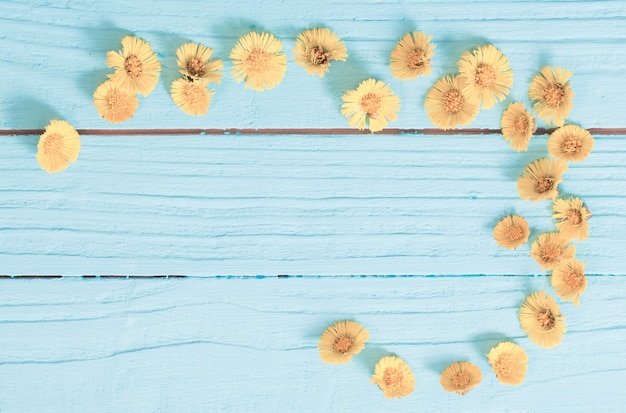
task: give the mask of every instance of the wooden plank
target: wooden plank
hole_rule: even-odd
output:
[[[68,171],[51,176],[40,170],[34,157],[36,136],[2,138],[4,150],[0,155],[0,172],[11,177],[0,182],[0,256],[3,274],[123,274],[245,275],[310,274],[542,274],[540,267],[529,256],[529,245],[512,252],[498,248],[492,238],[493,225],[505,214],[516,212],[528,218],[534,236],[554,228],[548,200],[538,203],[519,200],[515,182],[527,163],[546,154],[546,136],[534,138],[528,153],[514,153],[500,136],[200,136],[111,137],[84,136],[80,159]],[[579,258],[588,263],[588,272],[596,274],[623,274],[625,172],[623,166],[625,136],[597,136],[595,150],[585,162],[571,165],[561,186],[562,193],[582,196],[593,211],[589,240],[577,244]]]
[[[163,411],[259,412],[382,411],[547,411],[554,412],[589,411],[597,407],[606,412],[621,412],[626,398],[615,386],[625,374],[626,323],[620,310],[626,306],[626,277],[591,277],[579,308],[567,303],[560,305],[569,327],[561,345],[549,350],[537,347],[524,336],[517,320],[517,310],[527,292],[550,288],[548,277],[489,277],[299,278],[287,279],[83,280],[79,279],[2,281],[0,301],[0,393],[0,410],[4,412],[50,411],[146,412]],[[327,325],[344,318],[357,320],[369,329],[371,338],[364,351],[345,366],[324,365],[317,354],[317,338]],[[395,353],[411,364],[418,383],[414,394],[402,400],[385,400],[375,385],[368,382],[378,357]],[[529,371],[523,386],[511,387],[498,384],[483,354],[504,338],[519,343],[529,353]],[[465,397],[444,392],[439,385],[439,374],[451,361],[469,360],[481,367],[484,381]]]

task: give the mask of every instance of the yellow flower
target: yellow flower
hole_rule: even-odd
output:
[[[535,201],[546,199],[555,199],[558,195],[558,184],[562,182],[562,175],[568,168],[564,161],[547,158],[542,158],[532,162],[526,166],[524,172],[518,179],[517,188],[520,198]]]
[[[505,140],[509,141],[510,146],[517,152],[528,150],[528,145],[536,129],[536,121],[534,117],[525,107],[521,102],[511,103],[504,112],[501,118],[501,122],[502,134]]]
[[[588,221],[592,215],[588,208],[584,206],[583,200],[576,197],[571,197],[566,199],[556,199],[553,204],[554,218],[558,221],[556,225],[559,232],[566,238],[571,239],[586,240],[588,237]]]
[[[479,367],[469,362],[455,362],[447,367],[441,374],[440,383],[442,385],[443,389],[449,392],[455,392],[464,395],[481,382],[482,378],[482,374]]]
[[[111,51],[107,53],[107,66],[115,68],[115,73],[107,76],[117,84],[119,88],[125,89],[129,93],[138,93],[144,96],[150,94],[158,82],[161,69],[161,65],[155,53],[148,42],[132,36],[127,36],[122,39],[122,48],[119,52]]]
[[[96,89],[93,95],[94,101],[94,105],[102,118],[112,123],[118,123],[126,121],[132,117],[135,113],[139,103],[137,97],[119,88],[115,82],[107,80]]]
[[[278,85],[282,80],[286,71],[287,58],[285,54],[281,52],[282,44],[276,37],[268,33],[262,33],[250,32],[240,38],[238,42],[231,51],[230,56],[233,65],[231,72],[234,79],[238,82],[245,81],[245,87],[258,91],[263,91],[271,89]]]
[[[560,308],[551,295],[546,295],[545,291],[538,291],[527,296],[525,301],[520,308],[519,318],[522,329],[527,333],[529,338],[536,344],[545,348],[551,348],[559,345],[566,330],[565,318],[560,314]]]
[[[565,301],[572,301],[574,305],[579,305],[579,296],[586,290],[587,284],[587,280],[584,269],[584,264],[573,258],[572,258],[561,261],[553,270],[551,278],[551,283],[557,294]]]
[[[345,61],[348,55],[344,42],[333,32],[327,28],[314,28],[303,31],[299,34],[295,42],[296,46],[292,53],[295,55],[295,62],[304,68],[308,74],[316,74],[321,77],[328,71],[332,60],[336,60]]]
[[[208,81],[204,80],[189,81],[191,80],[180,78],[171,83],[171,97],[178,107],[186,113],[191,115],[200,116],[205,115],[208,111],[211,102],[211,98],[214,91],[207,89]]]
[[[573,162],[585,160],[592,150],[594,145],[594,139],[591,134],[587,130],[575,125],[570,124],[561,127],[555,130],[550,136],[547,143],[550,155],[565,161]]]
[[[318,346],[320,357],[325,363],[342,364],[350,362],[352,357],[362,351],[365,346],[365,342],[369,341],[369,332],[360,324],[353,321],[345,320],[337,322],[329,327],[322,333]]]
[[[502,384],[515,385],[523,384],[527,371],[528,355],[521,347],[511,342],[501,342],[486,355],[494,373],[498,379]]]
[[[465,78],[458,76],[444,76],[435,83],[428,93],[425,100],[425,108],[432,123],[443,130],[453,129],[459,126],[467,124],[473,121],[479,110],[477,105],[469,103],[462,91],[465,86]]]
[[[392,75],[397,78],[403,80],[413,79],[420,75],[428,75],[432,72],[431,65],[431,59],[434,54],[435,45],[430,43],[431,36],[427,36],[422,32],[406,33],[391,52],[391,61],[390,66]]]
[[[522,217],[518,215],[509,215],[498,222],[494,229],[493,236],[499,246],[509,249],[514,249],[526,243],[530,234],[530,230],[527,221]]]
[[[479,47],[472,52],[465,52],[461,57],[457,64],[459,69],[459,75],[466,78],[465,86],[462,92],[469,102],[476,105],[481,105],[485,109],[490,109],[497,103],[505,99],[509,93],[513,83],[513,74],[508,59],[503,55],[501,51],[491,44],[487,44]]]
[[[349,125],[356,126],[360,131],[368,127],[371,132],[381,131],[387,125],[389,121],[394,121],[400,108],[400,99],[393,92],[387,84],[381,81],[371,78],[361,82],[358,86],[356,90],[350,90],[342,96],[343,102],[341,109],[341,113],[348,118]]]
[[[532,79],[529,90],[529,98],[533,104],[533,109],[537,114],[539,118],[550,124],[551,122],[557,126],[562,126],[566,117],[569,116],[572,106],[572,100],[575,95],[572,91],[569,79],[573,73],[560,67],[553,68],[546,66]]]
[[[49,124],[46,126],[45,131],[40,137],[37,147],[37,152],[36,157],[41,167],[49,173],[59,172],[67,168],[70,163],[78,159],[81,144],[79,134],[67,121],[61,120],[51,120]]]
[[[531,249],[530,256],[534,258],[543,269],[553,269],[558,263],[564,259],[570,258],[575,256],[576,246],[568,245],[570,241],[561,234],[557,232],[548,232],[540,235],[532,244]]]
[[[398,398],[407,396],[413,392],[415,385],[415,381],[413,373],[410,367],[401,359],[395,356],[385,356],[379,360],[375,367],[375,372],[370,381],[378,385],[383,392],[385,398]]]
[[[192,80],[202,79],[210,82],[221,83],[222,73],[218,71],[223,68],[223,64],[221,60],[210,60],[213,50],[203,45],[190,42],[178,48],[176,52],[177,56],[177,62],[181,74]]]

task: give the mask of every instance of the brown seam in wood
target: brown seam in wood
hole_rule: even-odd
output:
[[[239,129],[235,128],[221,129],[195,129],[174,128],[170,129],[77,129],[78,133],[82,135],[105,136],[142,136],[175,135],[294,135],[368,135],[372,133],[367,130],[360,130],[348,128],[263,128],[257,129],[249,128]],[[442,130],[434,128],[410,129],[390,128],[377,133],[377,135],[397,135],[404,134],[427,135],[467,135],[500,134],[502,129],[478,128],[471,128],[448,130]],[[43,129],[15,129],[13,130],[0,130],[0,136],[15,136],[38,135],[43,133]],[[589,133],[597,135],[626,135],[626,128],[588,128]],[[544,135],[552,133],[556,128],[538,128],[534,135]]]

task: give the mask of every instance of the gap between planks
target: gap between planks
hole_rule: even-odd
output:
[[[213,129],[191,128],[172,128],[170,129],[77,129],[78,133],[82,135],[107,136],[144,136],[167,135],[362,135],[371,134],[370,130],[361,130],[349,128],[239,128]],[[399,135],[404,134],[427,135],[476,135],[501,134],[501,129],[481,128],[471,128],[444,130],[433,128],[410,129],[388,128],[375,134],[382,135]],[[15,136],[40,135],[45,131],[42,129],[1,129],[0,136]],[[588,128],[589,133],[596,135],[626,135],[626,128]],[[557,128],[538,128],[533,135],[545,135],[553,133]]]

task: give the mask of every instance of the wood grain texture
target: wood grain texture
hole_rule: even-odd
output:
[[[500,412],[504,411],[549,412],[591,411],[595,407],[604,412],[622,412],[626,398],[617,385],[626,373],[624,318],[626,277],[591,277],[580,306],[561,304],[569,328],[560,346],[549,350],[537,347],[524,336],[517,320],[517,310],[527,292],[550,288],[548,277],[445,277],[245,279],[125,280],[14,280],[2,283],[0,302],[0,412],[56,412],[79,411],[102,412],[324,412],[328,411],[391,412]],[[346,366],[322,364],[316,349],[318,337],[327,325],[344,318],[357,320],[369,329],[371,338],[364,351]],[[415,372],[417,386],[413,395],[402,400],[386,400],[376,386],[368,382],[378,358],[393,353],[405,359]],[[519,343],[529,354],[529,372],[523,385],[516,387],[502,386],[494,376],[483,354],[504,338]],[[451,361],[470,360],[483,370],[483,382],[465,397],[444,392],[439,385],[439,374]]]

